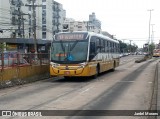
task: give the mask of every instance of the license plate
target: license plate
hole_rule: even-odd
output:
[[[71,73],[69,71],[65,71],[65,74],[68,75]]]

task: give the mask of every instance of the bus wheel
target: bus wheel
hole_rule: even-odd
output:
[[[115,71],[116,65],[115,60],[114,63],[112,70],[111,68],[111,71]]]
[[[96,69],[96,73],[97,74],[93,75],[94,80],[95,79],[98,77],[99,71],[99,67],[97,65]]]

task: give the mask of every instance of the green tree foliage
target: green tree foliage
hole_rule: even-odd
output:
[[[0,52],[3,52],[5,47],[7,46],[3,43],[0,43]]]
[[[122,41],[118,41],[120,42],[120,51],[121,53],[130,52],[136,52],[136,51],[138,47],[136,44],[131,45],[129,44],[123,43]]]
[[[152,42],[149,46],[150,55],[151,54],[153,54],[153,50],[155,49],[155,44],[153,43]]]

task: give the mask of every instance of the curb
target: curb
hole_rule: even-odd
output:
[[[160,64],[159,66],[160,61],[159,60],[158,67],[158,85],[157,98],[157,110],[159,113],[160,107]],[[160,119],[160,113],[157,117],[157,119]]]

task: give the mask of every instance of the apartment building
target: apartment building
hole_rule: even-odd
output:
[[[0,0],[0,29],[4,30],[3,31],[3,32],[0,36],[0,38],[4,38],[21,37],[28,37],[27,33],[28,29],[29,22],[25,19],[28,19],[29,17],[29,15],[24,11],[27,11],[27,9],[28,8],[24,7],[24,2],[27,0],[23,0],[23,3],[22,0]]]
[[[87,31],[89,31],[97,33],[101,33],[101,29],[95,25],[95,24],[90,21],[84,21],[84,23],[86,27]]]
[[[37,39],[48,40],[52,40],[55,33],[63,31],[62,30],[62,25],[66,15],[66,11],[63,8],[62,4],[59,3],[53,0],[38,0],[34,3],[39,7],[36,7],[36,35]],[[32,20],[33,22],[33,19],[31,15],[30,23],[30,25],[33,25]],[[32,8],[29,8],[30,14],[32,14],[33,11]],[[30,4],[32,4],[32,0],[30,0],[29,3]],[[32,28],[31,26],[30,33],[32,32]]]
[[[53,39],[53,35],[57,32],[61,32],[63,28],[63,26],[62,25],[66,15],[66,11],[63,8],[62,4],[59,3],[53,0],[0,0],[0,29],[4,30],[3,31],[3,32],[0,36],[0,38],[34,38],[34,27],[36,30],[36,38],[38,39],[47,40],[51,40]]]
[[[101,22],[96,18],[95,13],[92,13],[92,15],[89,15],[89,21],[75,21],[74,19],[70,18],[66,18],[63,24],[63,32],[79,31],[89,31],[97,33],[101,33]]]
[[[53,35],[56,33],[64,31],[63,30],[63,24],[66,17],[66,12],[63,8],[62,4],[59,3],[55,1],[53,1]]]
[[[87,31],[84,21],[75,21],[74,19],[70,18],[66,18],[63,24],[63,32],[67,32],[78,31]]]
[[[89,15],[89,23],[95,24],[93,25],[99,29],[101,29],[101,21],[97,19],[95,13],[93,11],[93,13]]]

